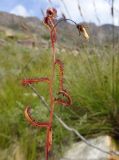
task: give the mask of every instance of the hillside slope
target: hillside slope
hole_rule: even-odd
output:
[[[0,28],[2,27],[11,29],[14,31],[22,33],[25,35],[30,35],[27,37],[33,37],[34,34],[37,40],[38,41],[42,41],[40,40],[48,41],[50,38],[48,31],[44,25],[43,25],[42,21],[35,17],[31,17],[25,18],[11,14],[3,12],[0,12]],[[77,48],[78,46],[82,46],[82,43],[85,44],[82,39],[81,37],[77,36],[78,33],[74,25],[68,22],[64,21],[65,22],[61,22],[58,26],[57,35],[58,33],[57,39],[58,37],[58,44],[62,44],[60,45],[68,48],[72,47]],[[84,23],[87,27],[90,37],[90,41],[89,44],[93,44],[100,45],[110,43],[112,43],[113,39],[113,25],[106,24],[101,26],[96,26],[95,24],[91,23]],[[114,35],[115,43],[118,43],[119,39],[119,26],[114,26]]]

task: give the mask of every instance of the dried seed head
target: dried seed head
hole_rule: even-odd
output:
[[[46,12],[47,16],[54,17],[54,19],[57,15],[57,10],[54,8],[48,8]]]
[[[54,8],[48,8],[46,12],[46,16],[45,16],[43,21],[46,26],[47,26],[50,31],[53,29],[54,25],[54,20],[57,15],[57,10]],[[54,39],[54,41],[55,41],[55,40]]]
[[[84,37],[84,38],[88,40],[89,38],[89,36],[87,32],[85,27],[82,25],[77,25],[77,27],[79,31],[79,33],[82,33]]]

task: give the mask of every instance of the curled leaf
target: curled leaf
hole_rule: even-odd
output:
[[[48,133],[48,153],[51,149],[52,145],[52,129],[50,129]]]
[[[30,111],[30,107],[26,107],[24,113],[25,117],[29,123],[33,126],[47,128],[49,126],[49,122],[38,122],[35,120],[34,119],[31,115]]]
[[[55,103],[60,104],[62,104],[64,106],[70,106],[72,104],[72,100],[69,94],[66,90],[61,90],[63,91],[59,91],[58,95],[61,95],[66,98],[65,100],[60,98],[55,98]]]

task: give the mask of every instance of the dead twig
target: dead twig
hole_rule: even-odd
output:
[[[87,140],[86,139],[86,138],[79,133],[80,132],[75,129],[67,125],[54,111],[54,116],[58,121],[58,123],[59,121],[61,125],[67,130],[76,134],[84,143],[93,148],[94,148],[99,151],[110,155],[114,155],[119,156],[119,151],[115,151],[111,150],[110,152],[102,149],[99,147],[98,147],[95,145],[91,143]],[[44,108],[45,106],[50,112],[50,108],[46,101],[44,97],[40,95],[38,91],[37,91],[30,83],[29,86],[38,97],[40,101],[44,104]]]

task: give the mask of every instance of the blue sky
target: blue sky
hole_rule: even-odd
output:
[[[82,9],[83,16],[86,22],[93,22],[97,24],[98,25],[108,23],[112,23],[112,20],[110,12],[110,3],[107,3],[112,0],[51,0],[52,3],[52,4],[49,2],[50,0],[0,0],[0,11],[4,11],[18,15],[25,16],[23,17],[34,16],[39,17],[41,20],[42,18],[41,8],[44,11],[49,7],[53,6],[54,7],[58,10],[58,16],[61,17],[61,13],[64,13],[68,19],[69,17],[77,22],[79,22],[83,21],[78,9],[78,4],[79,2]],[[115,25],[119,25],[119,0],[115,0],[114,6],[115,8],[115,16],[114,21]],[[64,3],[61,2],[64,1]],[[65,6],[64,4],[65,2]],[[66,8],[65,7],[66,4]]]

